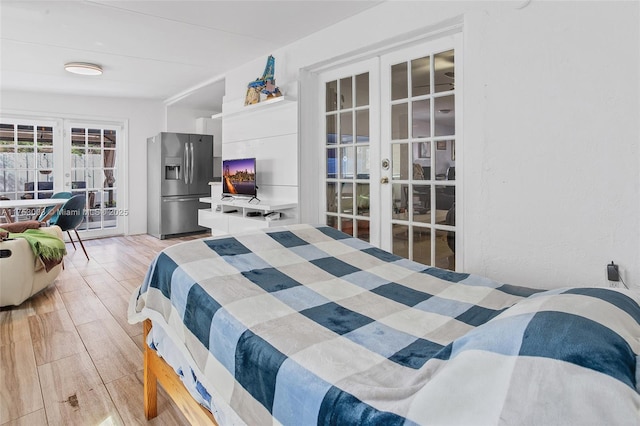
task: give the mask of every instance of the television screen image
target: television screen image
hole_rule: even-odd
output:
[[[257,192],[256,181],[256,163],[255,158],[248,158],[246,159],[236,159],[224,160],[222,165],[223,173],[223,194],[228,195],[243,195],[255,197]]]

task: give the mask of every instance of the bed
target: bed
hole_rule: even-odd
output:
[[[145,412],[148,418],[155,416],[156,379],[167,390],[192,424],[273,424],[296,425],[325,424],[345,425],[488,424],[640,424],[640,404],[638,358],[640,351],[640,298],[635,291],[593,287],[540,290],[499,283],[479,276],[442,270],[403,259],[326,226],[296,225],[243,234],[190,241],[166,248],[154,259],[140,288],[132,295],[128,321],[145,323]]]

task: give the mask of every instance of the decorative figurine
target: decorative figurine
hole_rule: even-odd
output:
[[[267,94],[266,98],[269,99],[282,96],[281,92],[275,84],[275,80],[274,76],[275,72],[275,59],[271,54],[268,58],[262,77],[248,84],[245,100],[245,106],[255,104],[260,101],[260,94]]]

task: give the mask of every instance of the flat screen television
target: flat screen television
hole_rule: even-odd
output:
[[[244,159],[233,159],[223,160],[222,165],[222,183],[223,195],[228,196],[243,196],[256,197],[257,193],[256,178],[256,158],[246,158]]]

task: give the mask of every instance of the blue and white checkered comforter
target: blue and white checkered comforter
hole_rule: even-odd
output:
[[[325,226],[296,225],[248,234],[191,241],[164,249],[155,259],[139,292],[133,295],[129,318],[132,323],[148,318],[170,331],[173,339],[181,342],[194,367],[205,376],[205,385],[248,424],[334,425],[452,424],[473,425],[496,424],[640,424],[640,406],[638,356],[640,352],[640,298],[634,292],[600,288],[580,288],[544,291],[501,284],[478,276],[441,270],[402,259]]]

